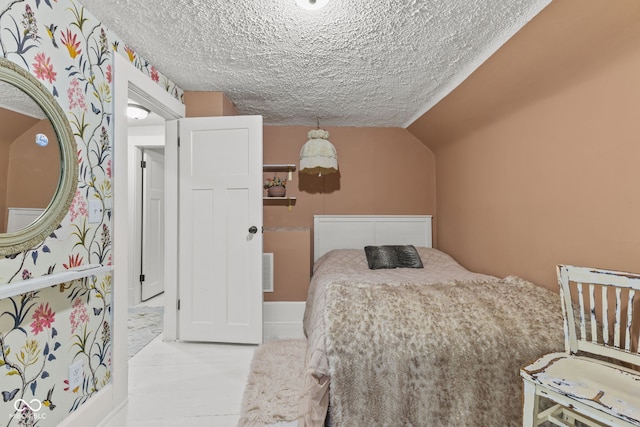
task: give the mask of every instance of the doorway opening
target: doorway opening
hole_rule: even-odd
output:
[[[184,104],[170,94],[162,87],[145,75],[121,55],[114,55],[114,143],[113,162],[114,166],[113,185],[114,200],[113,211],[113,276],[114,290],[112,315],[113,325],[112,387],[108,400],[109,407],[114,408],[126,402],[128,394],[128,309],[132,300],[128,291],[131,284],[136,282],[135,239],[131,238],[131,230],[135,228],[136,219],[135,200],[131,197],[130,187],[129,158],[134,156],[128,143],[128,133],[129,127],[126,114],[129,99],[142,105],[163,118],[166,128],[176,131],[172,126],[174,120],[185,116]],[[165,307],[172,307],[174,311],[165,309],[163,316],[163,331],[165,340],[175,340],[176,320],[175,305],[170,302],[176,298],[177,284],[176,280],[171,280],[165,289],[164,302]],[[169,137],[164,144],[172,149],[165,150],[166,165],[172,167],[177,160],[177,137],[175,144]],[[172,278],[175,273],[176,266],[175,255],[164,257],[171,262],[165,262],[163,268]],[[173,207],[167,208],[167,229],[173,233],[168,223],[176,220]]]
[[[128,334],[128,359],[132,357],[162,333],[164,312],[164,216],[165,207],[164,186],[165,177],[164,170],[165,140],[165,119],[156,113],[151,112],[144,118],[138,119],[129,117],[128,122],[129,200],[133,201],[135,216],[130,238],[135,239],[133,261],[133,281],[129,283]]]
[[[134,306],[147,301],[164,292],[164,266],[165,186],[165,119],[151,112],[145,120],[129,119],[128,125],[129,173],[129,199],[133,204],[135,215],[130,237],[135,239],[133,261],[133,280],[129,285],[129,305]]]

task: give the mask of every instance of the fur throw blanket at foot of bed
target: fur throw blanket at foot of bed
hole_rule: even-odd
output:
[[[559,295],[517,278],[500,280],[433,284],[379,285],[348,283],[331,283],[327,289],[325,317],[327,354],[332,378],[330,394],[332,420],[336,426],[498,426],[521,426],[522,388],[519,369],[544,354],[564,349],[562,317]]]
[[[304,381],[303,377],[306,346],[306,339],[289,339],[267,342],[257,348],[252,359],[250,371],[243,397],[239,427],[262,427],[269,424],[286,421],[292,421],[297,419],[300,396],[304,389]]]

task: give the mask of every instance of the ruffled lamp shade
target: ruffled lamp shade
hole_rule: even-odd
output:
[[[315,174],[321,175],[338,172],[337,152],[332,143],[328,140],[329,132],[321,129],[308,131],[308,140],[303,146],[300,153],[300,173]]]

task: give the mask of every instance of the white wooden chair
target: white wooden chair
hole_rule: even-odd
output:
[[[557,269],[564,319],[566,352],[545,355],[520,371],[524,384],[523,427],[532,427],[542,424],[562,426],[640,426],[640,355],[638,347],[640,320],[640,275],[620,272],[560,265]],[[540,411],[542,406],[541,396],[553,402],[550,408]]]

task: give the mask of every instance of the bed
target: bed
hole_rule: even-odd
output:
[[[303,324],[307,339],[305,395],[301,401],[299,422],[301,426],[323,426],[328,411],[333,426],[521,426],[522,388],[518,369],[543,354],[564,349],[561,307],[556,294],[516,277],[502,279],[468,271],[447,254],[431,247],[431,216],[314,216],[314,271],[309,290]],[[403,249],[414,247],[424,268],[389,268],[371,269],[367,251],[390,246]]]

